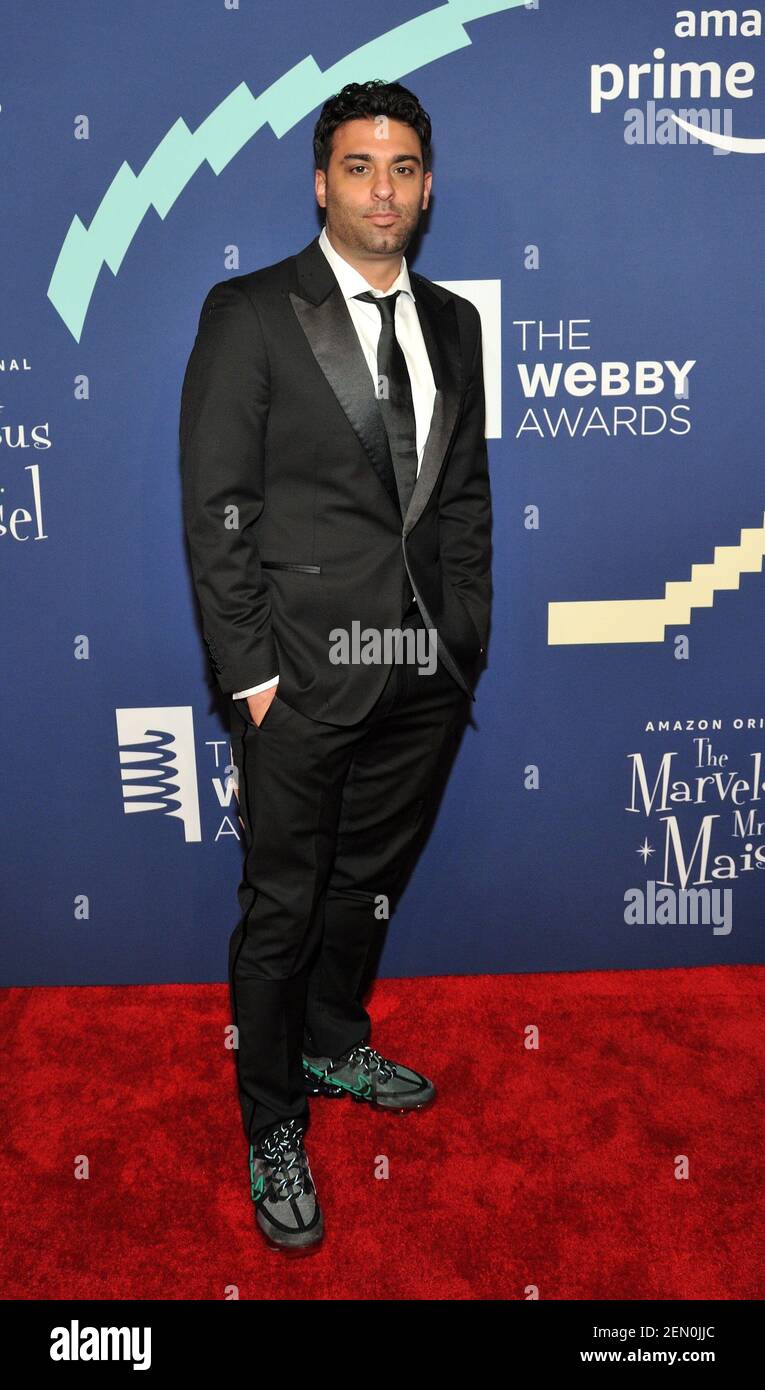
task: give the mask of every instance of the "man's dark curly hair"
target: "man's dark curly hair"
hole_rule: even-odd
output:
[[[418,99],[411,91],[397,82],[388,83],[381,79],[372,79],[364,83],[350,83],[324,103],[314,129],[313,143],[315,167],[326,173],[332,150],[333,133],[338,126],[350,120],[382,115],[412,126],[420,138],[423,160],[423,172],[430,172],[432,159],[431,142],[431,120]]]

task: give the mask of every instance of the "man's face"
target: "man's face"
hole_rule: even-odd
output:
[[[316,201],[326,210],[327,230],[337,241],[363,256],[390,256],[404,252],[416,229],[422,212],[427,208],[433,174],[424,173],[420,140],[415,130],[407,124],[383,116],[346,121],[336,129],[327,172],[315,170]]]

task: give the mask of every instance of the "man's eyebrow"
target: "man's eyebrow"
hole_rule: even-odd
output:
[[[343,162],[348,161],[359,160],[369,162],[375,162],[376,156],[372,154],[367,152],[365,153],[350,153],[343,156]],[[419,157],[411,153],[394,155],[391,160],[392,163],[399,163],[405,161],[411,161],[419,165],[421,161]]]

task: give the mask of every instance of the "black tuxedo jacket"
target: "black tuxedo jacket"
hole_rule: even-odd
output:
[[[180,422],[183,515],[205,640],[221,691],[231,694],[279,675],[278,696],[309,717],[342,726],[357,722],[373,707],[390,668],[383,665],[334,665],[329,658],[332,629],[399,628],[407,573],[427,626],[437,628],[437,652],[452,677],[470,696],[485,660],[491,596],[491,509],[486,440],[480,316],[473,303],[410,271],[417,309],[437,388],[432,421],[417,482],[403,523],[397,497],[385,487],[387,438],[372,379],[342,292],[316,236],[302,251],[270,266],[217,283],[206,295],[182,387]]]

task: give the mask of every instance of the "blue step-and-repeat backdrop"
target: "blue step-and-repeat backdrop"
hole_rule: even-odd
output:
[[[312,129],[323,101],[349,81],[381,77],[412,87],[432,117],[434,132],[434,193],[414,268],[475,301],[483,318],[488,439],[494,498],[495,605],[488,668],[431,838],[390,929],[380,973],[395,975],[620,968],[762,961],[765,851],[765,591],[764,330],[765,84],[761,11],[639,0],[392,0],[382,8],[341,0],[123,0],[28,4],[5,5],[0,116],[4,195],[0,356],[0,553],[2,557],[3,984],[223,981],[242,858],[225,709],[203,646],[182,528],[178,449],[179,391],[204,296],[215,281],[274,262],[306,245],[321,227],[313,190]],[[157,728],[167,733],[163,763],[142,747]]]

